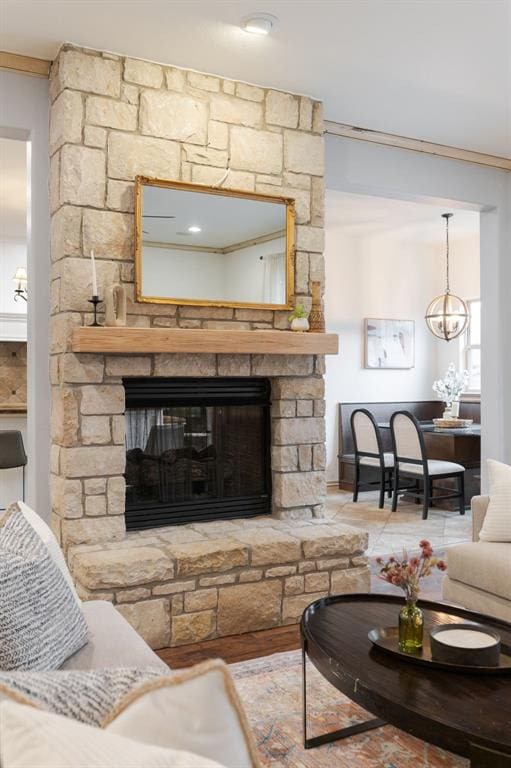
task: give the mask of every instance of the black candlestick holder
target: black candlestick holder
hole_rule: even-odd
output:
[[[97,308],[101,301],[97,295],[93,295],[91,299],[87,301],[93,305],[93,322],[91,323],[91,327],[98,327],[102,325],[97,322]]]

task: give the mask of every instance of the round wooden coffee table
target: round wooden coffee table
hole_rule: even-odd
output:
[[[304,612],[301,622],[302,648],[303,652],[304,732],[305,747],[310,748],[390,723],[417,737],[460,755],[471,758],[473,766],[511,767],[511,675],[487,675],[459,672],[450,672],[413,663],[374,647],[368,637],[369,629],[396,625],[403,598],[376,594],[355,594],[329,597],[314,602]],[[331,733],[309,738],[307,732],[306,668],[307,656],[324,677],[341,692],[373,714],[373,719]],[[511,624],[446,604],[420,600],[425,620],[425,632],[434,625],[467,620],[489,625],[500,633],[503,646],[511,647]]]

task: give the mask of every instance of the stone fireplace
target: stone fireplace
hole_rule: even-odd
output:
[[[310,308],[312,281],[324,282],[323,250],[323,107],[312,99],[161,65],[65,45],[55,61],[51,72],[50,187],[52,219],[51,332],[52,432],[51,467],[52,520],[83,598],[111,600],[155,648],[297,621],[304,606],[318,595],[367,588],[366,535],[322,518],[325,492],[324,357],[320,354],[138,352],[122,354],[73,351],[73,330],[91,323],[89,252],[95,250],[100,288],[121,281],[128,292],[128,326],[143,329],[190,329],[234,331],[280,331],[288,328],[287,311],[145,304],[134,302],[133,247],[133,188],[136,174],[216,185],[223,178],[225,187],[294,197],[296,205],[295,297]],[[247,499],[229,516],[224,499],[244,496],[234,479],[233,449],[203,438],[217,418],[201,396],[202,412],[169,412],[169,408],[192,408],[188,403],[162,405],[137,447],[127,431],[136,382],[167,382],[169,387],[184,379],[205,382],[214,380],[266,383],[269,389],[260,441],[267,440],[267,484],[261,486],[262,506],[253,517]],[[153,520],[150,526],[129,523],[136,482],[136,455],[126,453],[138,448],[147,473],[159,476],[138,488],[138,500],[156,504],[155,518],[171,498],[181,507],[179,525],[168,526],[170,518]],[[207,498],[215,485],[224,503],[223,520],[186,522],[182,506]],[[151,452],[163,434],[173,435],[164,451]],[[212,447],[224,463],[211,472]]]

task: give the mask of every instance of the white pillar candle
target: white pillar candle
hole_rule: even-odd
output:
[[[92,296],[98,296],[97,279],[96,268],[95,261],[94,252],[92,249],[90,253],[91,258],[92,278]]]

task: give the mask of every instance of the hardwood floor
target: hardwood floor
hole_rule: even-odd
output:
[[[227,663],[233,663],[281,652],[299,649],[300,643],[299,624],[215,639],[178,647],[162,649],[157,652],[161,659],[173,669],[183,668],[213,658],[221,658]]]

